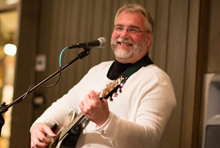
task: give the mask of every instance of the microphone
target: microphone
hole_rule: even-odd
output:
[[[96,40],[88,42],[82,43],[78,43],[74,45],[68,47],[69,49],[74,48],[90,48],[88,49],[95,47],[104,48],[106,46],[107,42],[105,38],[103,37],[101,37]]]

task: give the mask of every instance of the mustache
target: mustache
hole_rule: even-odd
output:
[[[115,45],[116,44],[119,42],[127,43],[131,44],[135,44],[134,43],[132,40],[128,39],[117,38],[117,39],[111,41],[111,43]]]

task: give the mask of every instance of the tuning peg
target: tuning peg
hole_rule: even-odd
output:
[[[109,100],[112,101],[113,101],[113,100],[112,96],[109,96]]]
[[[121,94],[122,92],[122,88],[120,86],[119,91]]]

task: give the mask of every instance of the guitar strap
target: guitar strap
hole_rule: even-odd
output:
[[[153,64],[153,61],[149,58],[148,54],[146,55],[141,59],[127,68],[119,77],[122,76],[126,76],[128,78],[134,73],[140,69],[142,67],[144,67],[148,65]]]

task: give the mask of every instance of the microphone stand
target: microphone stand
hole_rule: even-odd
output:
[[[6,102],[1,103],[0,110],[0,138],[1,136],[1,131],[2,127],[4,124],[4,119],[2,115],[2,113],[4,113],[12,106],[20,102],[29,94],[34,91],[47,82],[52,78],[65,69],[80,59],[82,59],[90,54],[90,49],[92,48],[87,48],[85,47],[83,52],[79,53],[77,57],[64,66],[62,67],[58,70],[42,81],[36,85],[31,88],[30,90],[25,93],[9,104],[4,103]]]

